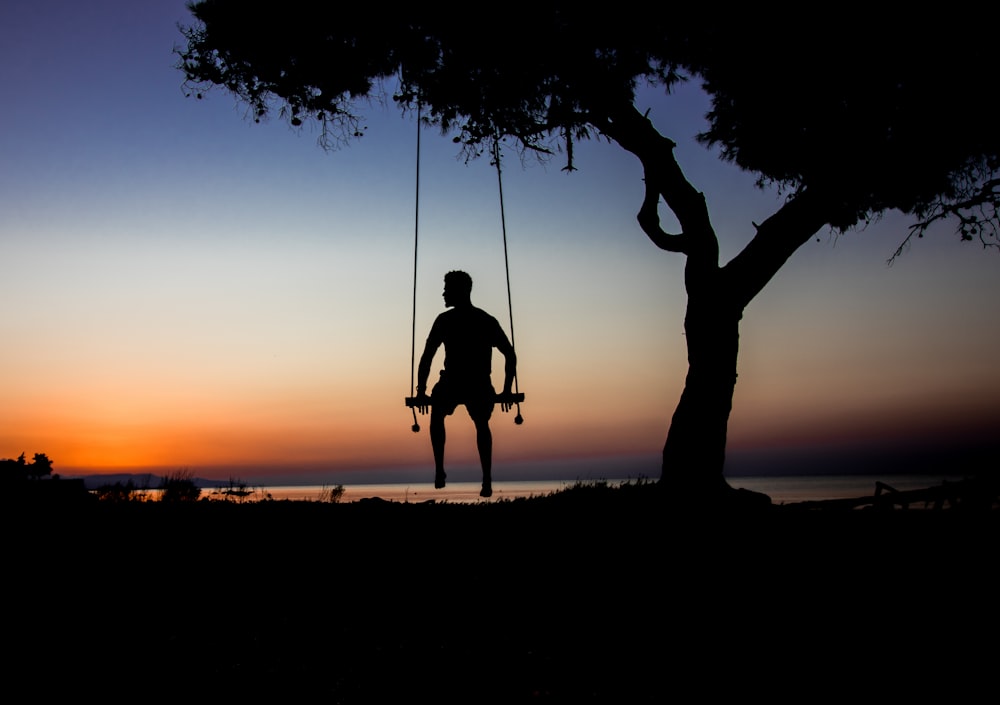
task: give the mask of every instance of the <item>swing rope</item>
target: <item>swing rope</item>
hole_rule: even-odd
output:
[[[507,240],[503,194],[501,160],[499,147],[500,143],[499,136],[493,141],[494,161],[497,172],[501,222],[502,229],[507,296],[512,349],[516,350],[512,309]],[[514,422],[519,425],[524,421],[520,412],[520,402],[516,402],[517,412]],[[519,394],[516,370],[513,381],[515,395]]]
[[[419,232],[419,213],[420,159],[420,136],[421,104],[418,100],[417,107],[416,164],[415,215],[414,242],[413,281],[413,293],[411,333],[411,397],[415,396],[415,337],[417,294],[417,276]],[[412,407],[413,421],[412,429],[414,433],[419,432],[419,425],[417,421],[416,408]]]
[[[420,428],[417,418],[415,386],[416,358],[416,316],[419,238],[420,155],[421,111],[422,105],[418,100],[417,105],[416,170],[413,283],[411,327],[411,395],[405,402],[411,407],[413,418],[412,432],[419,432]],[[493,151],[494,163],[497,170],[504,255],[505,272],[511,341],[511,347],[516,351],[514,333],[508,252],[499,145],[499,138],[494,140]],[[514,400],[517,410],[514,424],[521,425],[524,421],[520,411],[520,401],[524,398],[519,392],[516,371],[514,377]]]

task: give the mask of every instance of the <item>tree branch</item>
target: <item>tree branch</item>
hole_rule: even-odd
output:
[[[718,240],[711,225],[704,196],[688,182],[676,160],[673,151],[676,144],[658,132],[646,115],[641,114],[631,103],[601,120],[591,119],[600,132],[639,158],[644,170],[645,194],[637,218],[640,227],[655,246],[667,251],[678,252],[697,258],[696,268],[703,271],[718,267]],[[661,229],[658,211],[661,196],[681,225],[681,234],[670,234]]]
[[[829,221],[831,212],[830,203],[815,192],[803,191],[788,201],[776,212],[756,228],[756,234],[740,253],[731,260],[723,269],[731,289],[745,307],[772,278],[794,252]]]
[[[961,200],[950,203],[941,198],[925,210],[923,219],[909,226],[909,232],[888,260],[890,267],[908,246],[913,238],[922,238],[926,232],[934,223],[953,217],[959,222],[955,229],[962,241],[971,241],[974,237],[978,237],[984,248],[993,247],[1000,248],[1000,214],[996,211],[1000,200],[1000,179],[993,178],[985,180],[974,193]]]
[[[642,230],[657,247],[666,251],[682,253],[686,251],[686,238],[681,234],[668,234],[660,226],[660,220],[658,210],[660,198],[660,193],[652,183],[652,179],[645,179],[645,196],[637,216],[637,220]]]

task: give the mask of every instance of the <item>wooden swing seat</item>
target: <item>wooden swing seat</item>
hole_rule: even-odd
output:
[[[499,404],[507,403],[516,404],[523,402],[525,397],[524,393],[513,393],[509,394],[496,394],[493,399],[494,403]],[[405,405],[410,408],[419,406],[418,401],[418,397],[405,397]],[[427,397],[428,402],[427,406],[433,406],[433,400],[431,396]]]

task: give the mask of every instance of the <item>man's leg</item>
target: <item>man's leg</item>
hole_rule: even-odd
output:
[[[435,488],[441,488],[445,487],[446,481],[446,475],[444,469],[444,452],[446,436],[445,431],[445,413],[437,410],[437,408],[432,408],[429,430],[435,464]]]
[[[489,418],[478,418],[474,419],[477,435],[477,446],[480,458],[482,469],[482,488],[480,494],[483,498],[492,496],[491,472],[492,458],[492,435],[489,426]]]

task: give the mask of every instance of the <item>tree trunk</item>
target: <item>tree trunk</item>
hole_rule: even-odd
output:
[[[688,300],[685,322],[689,366],[683,393],[673,415],[664,446],[660,485],[674,493],[711,497],[731,491],[723,476],[728,424],[736,381],[740,322],[745,307],[773,277],[793,253],[825,224],[837,202],[815,192],[799,191],[758,227],[745,248],[724,267],[719,266],[719,246],[704,196],[689,183],[673,156],[674,142],[658,133],[650,121],[631,106],[623,108],[596,122],[604,134],[638,157],[644,169],[645,196],[637,218],[644,233],[659,249],[686,255],[685,284]],[[661,201],[675,214],[682,230],[673,234],[662,231],[658,211]]]
[[[689,367],[683,392],[672,418],[663,452],[661,483],[683,492],[710,492],[724,488],[723,475],[728,423],[737,376],[737,364],[739,340],[739,324],[743,310],[729,301],[723,292],[710,290],[689,295],[685,323]]]

